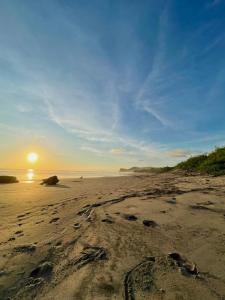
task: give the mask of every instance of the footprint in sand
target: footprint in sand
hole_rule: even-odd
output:
[[[17,235],[23,233],[23,231],[21,229],[20,231],[16,231],[15,234]]]
[[[102,222],[110,224],[114,223],[114,221],[108,218],[104,218],[106,219],[102,219]]]
[[[18,215],[17,218],[22,218],[26,216],[26,214],[21,214],[23,215]]]
[[[57,222],[60,218],[56,217],[58,218],[53,218],[52,221],[51,219],[49,223],[53,223]]]
[[[138,218],[134,215],[126,214],[123,216],[126,220],[131,221],[136,221]]]
[[[166,202],[170,204],[176,204],[177,202],[176,203],[176,198],[173,198],[166,201]]]
[[[18,231],[16,231],[15,234],[17,237],[21,237],[25,235],[24,234],[22,230]]]
[[[158,226],[158,225],[155,221],[151,220],[143,220],[143,225],[145,225],[145,226],[154,228]]]
[[[39,220],[41,221],[38,221],[34,224],[39,224],[45,221],[43,220]]]

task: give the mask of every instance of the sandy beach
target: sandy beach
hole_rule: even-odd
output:
[[[0,232],[0,299],[55,299],[60,300],[119,299],[134,300],[132,299],[176,300],[193,299],[198,300],[225,299],[225,270],[224,266],[225,256],[225,177],[193,176],[185,176],[180,173],[168,173],[156,175],[138,175],[109,178],[75,179],[61,180],[58,186],[49,187],[41,185],[37,182],[0,185],[0,209],[1,215]]]

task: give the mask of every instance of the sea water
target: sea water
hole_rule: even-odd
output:
[[[0,169],[0,175],[5,175],[16,176],[19,181],[26,181],[30,182],[50,177],[50,176],[57,175],[59,179],[74,178],[78,178],[82,177],[84,178],[105,177],[111,177],[118,176],[127,175],[125,172],[125,174],[118,171],[119,172],[105,171],[76,171],[54,170],[48,170],[26,169]]]

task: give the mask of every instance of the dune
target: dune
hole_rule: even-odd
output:
[[[70,179],[60,181],[61,187],[54,186],[50,187],[34,183],[20,183],[16,185],[0,185],[1,232],[0,239],[0,299],[42,299],[46,300],[95,299],[153,299],[160,300],[189,299],[202,300],[223,299],[225,295],[224,243],[225,239],[225,177],[197,176],[185,176],[175,172],[169,172],[160,174],[150,174],[109,178],[96,178],[77,181]]]

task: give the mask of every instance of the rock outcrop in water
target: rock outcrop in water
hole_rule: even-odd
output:
[[[17,183],[19,182],[16,177],[12,176],[0,176],[0,183],[2,184],[13,183]]]
[[[59,181],[58,177],[56,176],[52,176],[46,179],[43,179],[43,182],[40,184],[44,185],[42,184],[49,185],[56,185]]]

